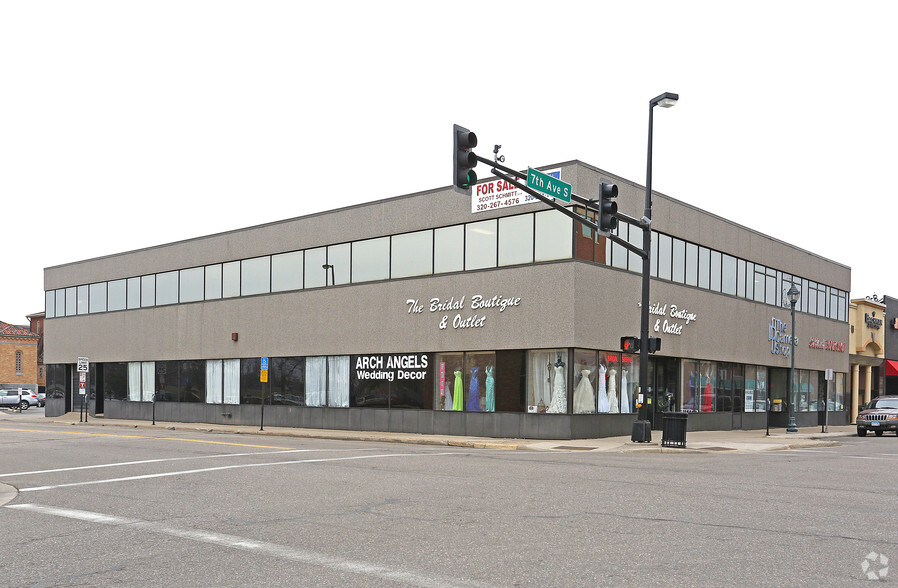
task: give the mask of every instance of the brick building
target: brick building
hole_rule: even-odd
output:
[[[19,387],[37,391],[39,379],[38,361],[40,334],[33,332],[30,328],[13,325],[0,320],[0,387],[6,388]]]

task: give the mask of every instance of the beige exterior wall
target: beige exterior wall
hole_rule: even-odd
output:
[[[273,356],[563,347],[618,350],[620,335],[639,335],[640,275],[574,260],[538,264],[123,311],[46,320],[45,363],[74,363],[79,355],[96,362]],[[540,203],[472,215],[470,199],[445,188],[285,221],[45,269],[45,290],[185,268],[545,209]],[[652,279],[652,335],[663,337],[660,355],[788,367],[788,356],[771,353],[770,326],[777,321],[790,325],[789,310],[669,282]],[[850,290],[850,269],[660,194],[654,197],[654,229],[844,290]],[[810,347],[809,338],[847,343],[847,323],[796,313],[796,368],[848,372],[847,354]],[[571,162],[547,168],[562,168],[562,179],[572,183],[576,194],[595,195],[600,177],[618,182],[620,211],[641,218],[644,188],[586,164]],[[503,310],[470,308],[474,296],[520,298],[519,304]],[[465,309],[442,312],[429,311],[430,299],[455,300],[465,297]],[[481,327],[452,328],[455,315],[485,317]],[[696,315],[688,323],[670,315],[674,307]],[[407,300],[417,300],[426,308],[421,312],[411,312]],[[663,333],[665,319],[672,330],[681,325],[679,334]],[[448,316],[448,327],[440,329],[442,316]]]

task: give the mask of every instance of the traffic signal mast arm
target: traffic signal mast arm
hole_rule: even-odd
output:
[[[476,160],[492,166],[491,172],[500,178],[575,220],[585,225],[598,233],[604,233],[596,222],[569,209],[557,203],[554,198],[540,193],[518,182],[515,178],[526,179],[526,174],[475,154]],[[647,252],[614,234],[606,234],[607,238],[637,255],[643,258],[647,257]],[[616,212],[614,216],[645,229],[650,226],[650,221],[636,219],[620,212]],[[571,194],[571,199],[582,205],[587,209],[599,212],[595,206],[596,200],[589,200],[575,194]]]

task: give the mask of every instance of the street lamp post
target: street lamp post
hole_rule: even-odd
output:
[[[331,277],[331,285],[335,285],[334,269],[334,265],[332,264],[323,264],[322,267],[325,271],[325,277],[326,281],[325,286],[327,286],[327,270],[330,269]]]
[[[792,323],[791,332],[791,352],[790,381],[789,388],[790,392],[789,409],[789,422],[787,426],[786,431],[790,433],[797,433],[798,429],[795,420],[794,408],[795,402],[794,378],[795,348],[795,307],[800,296],[800,292],[793,283],[787,293],[787,295],[791,308],[791,319]]]
[[[656,105],[666,108],[674,106],[678,100],[678,94],[667,92],[650,100],[649,111],[646,183],[644,215],[643,219],[646,223],[643,229],[643,249],[646,255],[643,259],[640,342],[640,360],[639,383],[642,394],[642,401],[639,408],[638,419],[642,421],[648,420],[648,352],[650,279],[651,238],[652,192],[652,155],[653,133],[653,110]]]

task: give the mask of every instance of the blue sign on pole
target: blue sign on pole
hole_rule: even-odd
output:
[[[268,358],[266,357],[262,357],[261,360],[261,369],[264,370],[268,370]]]

